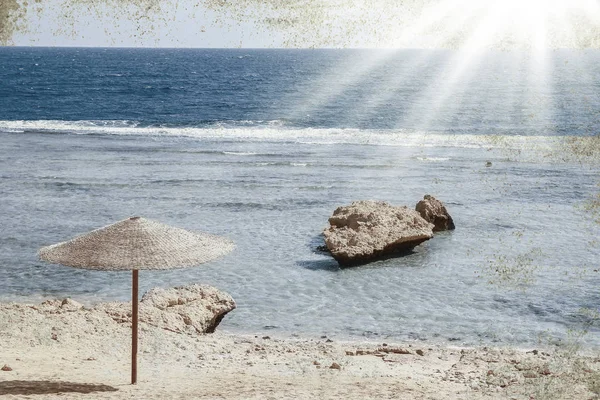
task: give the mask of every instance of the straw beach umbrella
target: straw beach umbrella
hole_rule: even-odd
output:
[[[132,360],[131,383],[135,384],[137,380],[138,300],[138,270],[161,270],[188,267],[208,262],[226,254],[234,248],[233,242],[226,238],[202,233],[196,233],[173,227],[141,217],[132,217],[93,231],[64,242],[42,248],[38,253],[41,259],[51,263],[86,269],[114,271],[132,270]]]

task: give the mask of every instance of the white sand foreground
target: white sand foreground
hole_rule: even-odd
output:
[[[191,335],[178,333],[144,324],[140,324],[139,384],[130,386],[130,323],[116,321],[104,312],[97,310],[57,310],[50,307],[0,302],[0,369],[0,398],[10,399],[321,399],[597,399],[600,392],[600,358],[592,354],[580,355],[556,349],[519,350],[508,349],[439,347],[421,342],[403,343],[344,342],[321,339],[278,338],[271,336],[237,335],[218,332],[210,335]]]

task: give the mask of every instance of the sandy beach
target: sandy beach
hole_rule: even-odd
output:
[[[142,323],[140,329],[139,384],[130,386],[130,324],[126,317],[120,321],[97,308],[78,309],[61,306],[62,301],[48,301],[41,305],[0,303],[0,368],[0,396],[9,399],[34,398],[55,399],[120,399],[124,398],[157,399],[386,399],[596,399],[600,390],[600,358],[590,352],[575,355],[572,351],[554,348],[520,349],[466,348],[432,345],[423,342],[395,343],[332,340],[327,338],[310,338],[231,334],[222,332],[204,335],[181,334]]]

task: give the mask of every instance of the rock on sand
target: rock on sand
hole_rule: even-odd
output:
[[[139,307],[139,321],[178,333],[213,333],[226,314],[237,307],[232,297],[228,294],[208,285],[193,284],[188,286],[165,289],[161,288],[154,288],[143,294]],[[129,322],[131,318],[131,303],[100,303],[94,309],[100,309],[108,314],[117,322]]]

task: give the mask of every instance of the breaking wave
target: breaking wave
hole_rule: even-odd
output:
[[[193,126],[171,126],[149,125],[127,120],[101,121],[87,120],[81,121],[39,120],[23,121],[5,121],[0,121],[0,133],[27,134],[61,134],[172,137],[193,138],[209,141],[294,143],[329,145],[343,144],[360,145],[415,147],[447,147],[470,148],[496,148],[524,150],[529,149],[541,150],[550,149],[564,138],[559,136],[491,135],[414,131],[403,129],[360,129],[338,128],[299,128],[289,127],[270,121],[258,121],[253,125],[244,120],[240,127],[230,122],[226,124],[220,122]],[[244,152],[237,155],[246,155]]]

